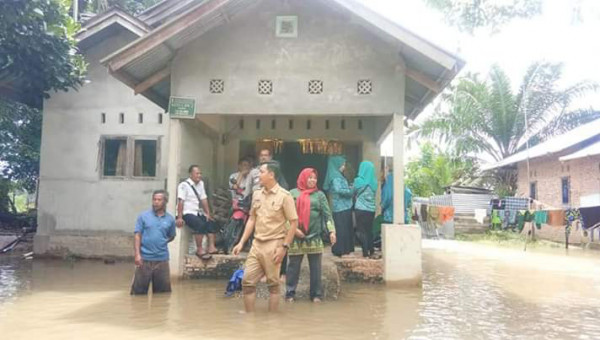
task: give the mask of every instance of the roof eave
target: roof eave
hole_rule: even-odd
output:
[[[112,9],[88,21],[76,35],[75,38],[79,44],[80,43],[114,24],[117,24],[140,37],[146,34],[150,31],[150,28],[141,21],[117,8],[112,8]],[[94,21],[89,24],[88,25],[89,21]]]

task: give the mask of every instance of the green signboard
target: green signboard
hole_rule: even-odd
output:
[[[169,101],[169,106],[168,111],[172,119],[173,118],[195,118],[195,114],[196,110],[195,105],[195,99],[191,98],[175,97],[171,97]]]

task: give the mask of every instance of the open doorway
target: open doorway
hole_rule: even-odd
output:
[[[293,141],[283,142],[283,146],[273,153],[274,159],[280,162],[282,172],[286,180],[290,187],[290,189],[296,187],[296,180],[301,170],[307,167],[315,168],[318,172],[319,176],[318,187],[322,190],[322,183],[326,175],[328,158],[328,154],[310,153],[303,153],[300,143]],[[347,168],[346,175],[351,181],[354,177],[355,171],[362,157],[362,144],[359,142],[343,142],[343,153],[346,157],[347,161]],[[239,158],[250,156],[256,158],[258,151],[256,141],[241,141]]]

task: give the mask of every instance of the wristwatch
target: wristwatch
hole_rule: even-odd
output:
[[[289,249],[289,245],[287,243],[283,243],[282,246],[284,249],[288,250]]]

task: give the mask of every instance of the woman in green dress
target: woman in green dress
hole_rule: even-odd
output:
[[[305,168],[300,174],[297,180],[297,187],[290,191],[295,200],[298,214],[298,226],[294,240],[288,249],[288,264],[286,282],[286,301],[294,301],[296,288],[298,283],[301,265],[304,255],[308,257],[310,273],[310,297],[313,302],[320,302],[322,298],[322,289],[321,278],[322,274],[321,265],[324,246],[321,235],[326,227],[331,243],[335,245],[336,239],[335,230],[333,225],[331,213],[325,194],[317,188],[317,170],[310,168]]]

